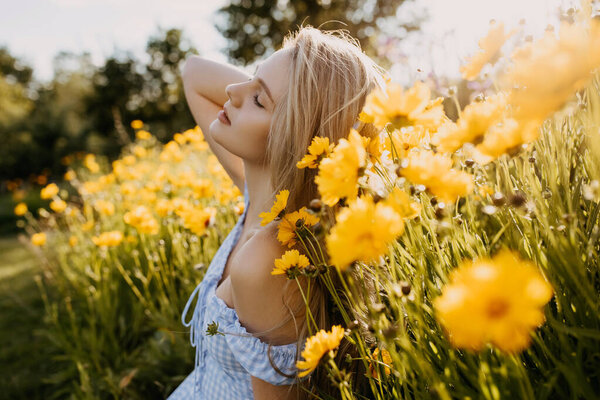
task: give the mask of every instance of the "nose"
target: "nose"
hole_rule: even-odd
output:
[[[225,89],[226,93],[230,100],[230,102],[234,107],[238,107],[241,106],[241,102],[242,98],[240,91],[242,83],[237,83],[235,84],[231,84],[227,85]]]

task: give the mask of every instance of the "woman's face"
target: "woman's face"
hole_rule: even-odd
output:
[[[217,118],[210,125],[211,134],[215,141],[237,156],[254,163],[262,164],[266,151],[266,143],[275,106],[284,96],[289,78],[289,69],[291,58],[289,49],[283,49],[274,53],[258,65],[255,75],[247,81],[228,85],[225,89],[229,99],[223,106],[230,123],[226,123]]]

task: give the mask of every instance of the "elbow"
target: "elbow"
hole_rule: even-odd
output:
[[[185,61],[181,72],[181,76],[184,84],[188,83],[198,70],[202,59],[199,55],[192,55],[187,57]]]

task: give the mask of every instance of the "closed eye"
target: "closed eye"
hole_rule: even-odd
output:
[[[254,101],[257,106],[261,108],[264,108],[263,105],[258,102],[258,95],[257,93],[254,97]]]

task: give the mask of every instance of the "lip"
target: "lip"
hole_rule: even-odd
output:
[[[231,123],[228,117],[227,111],[226,110],[224,106],[223,109],[219,111],[218,115],[218,119],[223,123],[229,125],[231,125]]]

